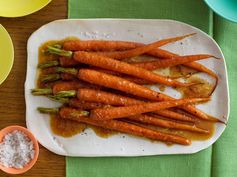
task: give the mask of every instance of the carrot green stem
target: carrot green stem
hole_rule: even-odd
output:
[[[40,113],[53,114],[57,114],[59,112],[59,108],[50,108],[38,107],[37,109]]]
[[[48,46],[48,50],[47,51],[52,54],[55,54],[61,56],[68,57],[72,57],[73,53],[72,51],[68,51],[57,48],[52,46]]]
[[[62,49],[62,45],[60,44],[56,44],[52,46],[59,49]]]
[[[48,98],[54,101],[62,103],[68,103],[69,102],[69,98],[64,98],[56,96],[48,96]]]
[[[38,107],[37,109],[40,113],[51,114],[56,114],[58,113],[60,108],[50,108]],[[79,111],[78,109],[77,111],[71,112],[71,115],[75,117],[89,116],[87,115],[91,114],[87,111],[81,110]]]
[[[47,88],[42,89],[38,88],[39,89],[32,89],[31,92],[33,95],[49,95],[53,93],[52,89],[45,89]]]
[[[77,93],[75,90],[70,90],[68,91],[62,91],[58,92],[55,96],[55,98],[62,98],[75,97]]]
[[[59,73],[66,73],[74,75],[77,75],[78,71],[78,70],[74,68],[70,68],[56,67],[56,72]]]
[[[45,68],[56,66],[60,65],[58,64],[60,63],[56,60],[52,60],[54,61],[47,61],[43,63],[39,64],[38,63],[38,68],[42,68],[40,69]]]
[[[41,82],[45,82],[43,83],[55,81],[61,79],[61,78],[60,74],[48,74],[50,75],[45,75],[40,78]]]
[[[77,117],[88,116],[90,115],[90,112],[86,111],[74,110],[76,111],[71,112],[70,115],[72,117],[79,118]]]

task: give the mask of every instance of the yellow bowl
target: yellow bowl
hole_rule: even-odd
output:
[[[23,16],[28,15],[37,11],[46,6],[51,0],[0,0],[0,16],[5,17],[19,17]]]
[[[11,69],[13,64],[14,58],[14,50],[12,41],[9,34],[8,33],[4,27],[0,24],[0,38],[1,36],[0,43],[0,78],[0,84],[5,80],[10,72]]]

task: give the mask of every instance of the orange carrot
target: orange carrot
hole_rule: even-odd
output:
[[[147,52],[157,48],[165,45],[169,43],[178,41],[183,39],[187,37],[189,37],[197,33],[193,33],[186,35],[177,37],[164,39],[150,44],[144,46],[136,47],[136,48],[124,51],[117,51],[101,54],[104,56],[105,56],[116,59],[124,59],[138,56],[146,53]]]
[[[155,50],[149,51],[147,54],[151,56],[152,56],[162,59],[169,59],[173,57],[180,56],[176,54],[169,51],[158,48]]]
[[[168,101],[158,102],[151,103],[147,103],[136,105],[122,107],[102,108],[95,109],[90,112],[90,117],[97,120],[106,120],[118,118],[130,117],[131,116],[149,112],[157,111],[173,107],[178,107],[176,106],[187,104],[200,102],[204,101],[208,101],[211,99],[207,98],[196,98],[192,99],[184,99]]]
[[[202,133],[206,134],[210,132],[207,130],[196,127],[196,125],[191,125],[179,123],[171,121],[159,119],[157,118],[145,115],[138,115],[136,116],[129,117],[130,120],[134,120],[139,122],[148,124],[162,127],[174,129],[180,130],[184,130],[193,132]]]
[[[70,41],[64,43],[63,47],[65,50],[80,51],[109,51],[126,50],[131,49],[130,51],[120,52],[116,52],[110,57],[118,59],[128,58],[140,55],[146,53],[146,52],[161,46],[184,39],[185,38],[193,35],[197,33],[193,33],[191,34],[186,35],[170,38],[165,39],[146,45],[137,43],[122,41],[110,41],[94,40],[82,41],[78,40]],[[133,49],[136,48],[138,49]]]
[[[78,80],[74,75],[66,73],[60,73],[60,76],[62,80],[67,81],[77,81]]]
[[[73,98],[69,100],[68,105],[71,107],[78,108],[76,109],[88,110],[100,108],[106,107],[106,105],[105,104],[97,103],[82,101],[78,99],[74,98]]]
[[[86,88],[82,89],[78,89],[77,94],[77,98],[80,100],[91,102],[95,102],[104,104],[109,105],[118,106],[129,105],[133,105],[143,103],[145,102],[128,97],[103,91],[99,90],[92,89]]]
[[[199,63],[195,62],[190,62],[192,63],[185,63],[184,65],[196,70],[199,71],[206,73],[213,77],[217,79],[218,82],[218,77],[216,73],[214,73],[214,72],[203,65]]]
[[[150,81],[170,86],[179,87],[184,87],[193,85],[193,83],[184,83],[176,81],[171,79],[154,73],[146,70],[121,61],[115,60],[111,58],[106,57],[93,54],[86,52],[75,52],[73,58],[77,61],[83,63],[88,64],[106,69],[130,75]]]
[[[132,63],[132,65],[143,68],[147,70],[154,70],[160,68],[164,68],[178,65],[187,63],[198,60],[205,59],[213,57],[215,58],[217,58],[211,55],[201,54],[197,54],[199,55],[191,55],[181,56],[173,57],[170,59],[163,60],[149,61],[142,62]]]
[[[149,81],[143,79],[127,75],[123,75],[117,72],[111,71],[112,70],[107,70],[95,67],[91,67],[89,68],[100,72],[102,72],[108,74],[117,76],[121,77],[125,79],[141,85],[152,85],[157,83]]]
[[[79,65],[79,62],[74,60],[75,59],[68,60],[68,58],[66,57],[60,57],[59,60],[61,66],[64,67],[68,67],[75,66]]]
[[[78,78],[87,82],[118,90],[137,96],[151,100],[155,101],[174,100],[174,98],[168,96],[158,92],[156,92],[145,87],[134,83],[116,76],[109,75],[104,73],[93,70],[85,69],[81,69],[78,73]],[[206,120],[215,121],[220,121],[216,119],[214,120],[209,118],[206,114],[194,107],[190,105],[186,105],[186,106],[181,107],[186,110],[192,114],[202,119]]]
[[[114,41],[96,40],[85,40],[87,41],[79,40],[71,40],[73,41],[68,41],[64,42],[63,47],[65,50],[78,51],[118,51],[132,49],[139,46],[137,44],[133,42],[121,41]]]
[[[167,96],[165,96],[162,94],[151,90],[145,87],[134,83],[119,77],[103,73],[98,71],[87,69],[80,69],[78,73],[78,78],[87,82],[92,83],[99,85],[102,85],[106,87],[111,88],[118,90],[138,96],[152,100],[157,101],[161,101],[165,99],[163,98],[171,98]]]
[[[189,67],[198,71],[199,71],[209,74],[209,75],[214,77],[214,78],[218,79],[218,76],[212,71],[203,65],[199,63],[195,62],[191,62],[189,63],[185,63],[182,65]],[[162,59],[171,59],[169,58],[180,56],[176,54],[165,50],[160,49],[156,49],[156,50],[154,53],[153,51],[148,54],[151,54],[153,56],[158,57]]]
[[[122,78],[135,83],[141,85],[152,85],[157,84],[155,82],[147,81],[147,80],[135,77],[126,75],[123,75],[119,77],[123,77]]]
[[[95,85],[90,84],[82,81],[71,81],[69,82],[64,82],[56,83],[53,87],[53,94],[57,94],[58,92],[63,91],[76,90],[80,88],[92,88],[97,89],[101,88]]]
[[[195,122],[195,119],[187,115],[175,112],[173,110],[165,109],[166,110],[162,110],[154,112],[154,113],[159,115],[162,116],[166,117],[170,119],[174,119],[184,121],[191,122]]]
[[[100,103],[108,105],[119,106],[124,106],[142,104],[146,102],[143,102],[143,101],[120,95],[111,93],[99,90],[90,89],[86,88],[80,88],[82,89],[78,89],[77,96],[77,98],[84,101]],[[166,109],[166,110],[155,111],[156,114],[170,118],[184,121],[192,122],[196,121],[194,119],[186,115],[180,114],[170,110]]]
[[[99,68],[95,67],[89,67],[89,69],[91,69],[101,72],[108,74],[117,76],[122,77],[122,78],[130,81],[140,85],[153,85],[157,83],[149,81],[148,81],[144,79],[139,78],[127,75],[125,75],[109,70]],[[169,76],[170,79],[173,79],[186,78],[190,77],[193,73],[190,74],[189,72],[188,74],[176,77],[171,77]]]
[[[190,140],[180,136],[170,134],[157,131],[151,130],[147,128],[139,127],[139,126],[124,122],[115,120],[103,121],[99,121],[91,119],[92,118],[84,117],[80,116],[80,111],[76,110],[76,109],[64,107],[60,109],[59,113],[61,117],[61,118],[66,119],[74,120],[75,121],[84,123],[112,130],[130,134],[142,137],[145,137],[150,139],[162,141],[176,143],[184,145],[190,145],[191,141]],[[78,116],[77,112],[79,112]]]

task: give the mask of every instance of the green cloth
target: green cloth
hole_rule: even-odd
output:
[[[237,137],[235,130],[237,127],[237,119],[235,119],[237,102],[237,94],[234,93],[237,88],[237,59],[233,52],[237,51],[237,25],[220,18],[213,14],[203,2],[199,0],[69,0],[69,5],[68,18],[134,18],[173,19],[187,23],[197,27],[213,36],[222,48],[227,61],[231,102],[231,111],[227,128],[219,140],[211,147],[196,154],[184,155],[170,155],[143,157],[116,157],[94,158],[78,158],[66,157],[66,173],[67,177],[211,177],[235,177],[237,174],[237,140],[235,141]]]

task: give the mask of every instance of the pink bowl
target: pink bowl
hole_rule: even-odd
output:
[[[0,169],[5,172],[11,174],[20,174],[24,173],[33,167],[33,166],[36,162],[38,158],[39,152],[39,147],[38,143],[36,139],[31,132],[27,129],[21,126],[10,126],[5,128],[0,131],[0,142],[1,142],[6,134],[11,132],[15,130],[17,130],[21,131],[27,135],[32,141],[34,146],[35,154],[34,158],[26,165],[21,169],[11,168],[6,167],[0,164]]]

